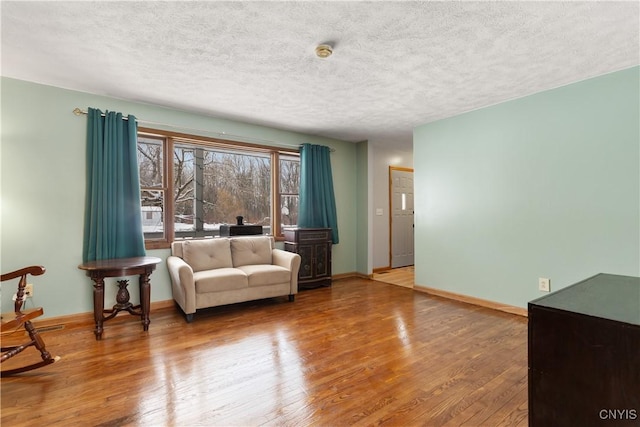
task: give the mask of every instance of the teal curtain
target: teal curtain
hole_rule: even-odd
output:
[[[301,148],[298,226],[308,228],[332,228],[332,244],[337,244],[339,239],[335,198],[330,157],[330,149],[326,146],[303,144]]]
[[[88,108],[86,181],[87,187],[85,206],[85,216],[83,250],[83,262],[106,259],[145,256],[144,238],[141,219],[140,187],[137,156],[137,125],[135,117],[130,115],[125,119],[122,114],[108,111],[104,114],[100,110]]]

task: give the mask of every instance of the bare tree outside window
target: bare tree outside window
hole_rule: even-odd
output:
[[[194,160],[194,150],[189,148],[175,147],[173,155],[173,184],[174,220],[175,224],[174,228],[176,232],[195,231],[195,176],[194,171],[195,167]]]

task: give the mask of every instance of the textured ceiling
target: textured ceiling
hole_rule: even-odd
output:
[[[2,2],[2,75],[9,77],[120,98],[182,109],[209,115],[346,140],[410,147],[414,126],[639,64],[639,2],[628,2],[200,2]],[[313,48],[324,41],[334,44],[334,55],[324,61],[315,57]]]

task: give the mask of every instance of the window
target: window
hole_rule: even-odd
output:
[[[146,137],[138,135],[138,159],[141,190],[141,208],[143,216],[142,223],[145,239],[162,239],[164,236],[164,229],[165,195],[166,191],[165,176],[166,176],[164,162],[165,142],[162,138],[150,137]]]
[[[141,129],[138,136],[138,144],[143,220],[143,227],[147,248],[164,248],[175,239],[213,237],[218,235],[221,224],[236,224],[236,216],[243,216],[245,224],[262,225],[266,234],[282,235],[282,227],[295,225],[297,221],[299,178],[299,156],[297,152],[215,139]]]
[[[280,179],[279,192],[280,204],[281,226],[295,226],[297,223],[298,214],[300,170],[300,161],[299,156],[280,156],[280,171],[279,175]]]

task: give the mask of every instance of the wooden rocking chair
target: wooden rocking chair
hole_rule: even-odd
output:
[[[25,310],[23,312],[22,307],[25,297],[25,288],[27,284],[27,276],[30,275],[36,276],[41,275],[45,272],[45,268],[40,266],[30,266],[6,274],[2,274],[0,278],[2,282],[16,278],[20,278],[15,302],[14,313],[2,313],[0,334],[4,334],[12,331],[16,331],[22,327],[26,330],[31,340],[19,345],[7,346],[1,346],[1,356],[0,363],[4,362],[31,346],[34,346],[41,354],[42,361],[34,363],[24,366],[0,371],[0,376],[7,376],[35,369],[53,363],[59,359],[59,357],[52,357],[45,347],[44,342],[35,328],[32,324],[31,320],[43,315],[43,308],[39,307]]]

